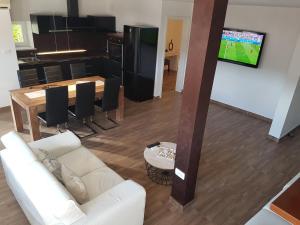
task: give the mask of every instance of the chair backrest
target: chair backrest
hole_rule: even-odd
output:
[[[95,94],[96,90],[95,85],[96,87],[95,82],[90,82],[86,83],[78,84],[76,86],[76,97],[75,110],[75,114],[78,119],[83,119],[94,115],[95,113],[95,108],[94,104],[95,100]]]
[[[67,85],[62,87],[58,87],[46,89],[46,114],[47,126],[54,126],[68,122],[68,89]]]
[[[86,67],[85,63],[76,63],[74,64],[70,64],[70,68],[72,79],[77,79],[81,78],[86,77]]]
[[[38,77],[37,70],[35,69],[26,69],[28,70],[23,70],[17,71],[18,75],[19,83],[21,88],[26,87],[28,87],[40,84]]]
[[[56,65],[54,66],[50,66],[44,67],[44,72],[47,84],[48,83],[49,83],[61,81],[63,80],[63,75],[62,70],[60,65]]]
[[[121,82],[120,78],[115,77],[113,78],[109,78],[105,80],[104,95],[103,93],[102,104],[102,110],[105,112],[111,111],[116,109],[118,108],[119,98],[119,94]]]

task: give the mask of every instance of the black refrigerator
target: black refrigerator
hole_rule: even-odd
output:
[[[123,64],[124,71],[124,80],[125,96],[131,100],[136,101],[143,101],[148,100],[153,98],[154,90],[154,86],[156,66],[158,36],[159,29],[154,27],[138,26],[132,26],[124,25],[124,66]]]

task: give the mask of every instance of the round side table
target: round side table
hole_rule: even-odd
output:
[[[146,167],[147,173],[150,179],[154,182],[161,185],[171,185],[172,183],[173,174],[175,163],[176,147],[178,146],[174,143],[166,142],[160,142],[160,145],[150,148],[146,148],[144,152],[144,156]]]

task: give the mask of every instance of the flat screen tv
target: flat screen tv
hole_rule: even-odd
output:
[[[265,39],[266,33],[256,32],[250,31],[224,28],[222,36],[221,44],[219,54],[219,60],[233,63],[247,66],[257,68],[259,64],[264,43]]]

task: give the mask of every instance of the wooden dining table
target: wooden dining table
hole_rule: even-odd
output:
[[[11,106],[11,110],[16,131],[21,132],[24,130],[24,124],[22,116],[22,111],[25,111],[28,119],[30,135],[32,140],[35,141],[41,139],[40,124],[38,118],[38,113],[45,111],[46,102],[45,95],[45,89],[53,87],[68,86],[69,90],[69,105],[74,105],[76,98],[76,84],[87,82],[96,82],[96,99],[99,99],[103,96],[105,79],[99,76],[92,76],[88,77],[79,79],[69,80],[58,82],[39,85],[10,91]],[[119,95],[119,107],[114,113],[115,120],[119,122],[123,120],[124,116],[124,87],[121,85]]]

